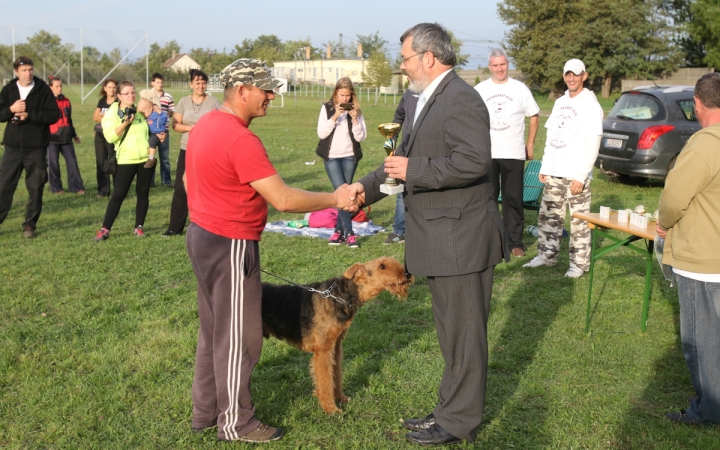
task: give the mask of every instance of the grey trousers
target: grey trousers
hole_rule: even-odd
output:
[[[219,440],[236,440],[259,426],[251,396],[250,383],[252,372],[260,357],[263,341],[262,333],[261,302],[262,294],[259,267],[258,241],[229,239],[212,233],[191,222],[188,228],[186,238],[187,249],[198,284],[198,309],[200,322],[194,379],[192,390],[193,412],[192,427],[198,428],[211,426],[217,420]]]
[[[445,277],[428,277],[428,282],[432,297],[432,303],[439,344],[446,364],[438,392],[439,400],[433,412],[439,425],[455,436],[472,442],[479,426],[482,421],[486,386],[488,358],[487,326],[492,288],[494,266],[490,266],[481,272]]]

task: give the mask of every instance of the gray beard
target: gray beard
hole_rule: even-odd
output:
[[[408,89],[412,92],[416,94],[420,94],[425,90],[430,83],[429,77],[425,76],[420,79],[411,81],[408,86]]]

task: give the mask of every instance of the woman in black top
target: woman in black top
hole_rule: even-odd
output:
[[[114,154],[114,145],[107,142],[103,135],[102,130],[99,126],[104,115],[112,103],[117,102],[117,81],[111,78],[107,78],[103,84],[100,94],[100,99],[93,115],[93,119],[96,123],[94,140],[96,157],[96,168],[98,191],[98,197],[106,197],[110,196],[111,183],[110,180],[110,175],[105,173],[102,168],[104,162],[109,156]]]

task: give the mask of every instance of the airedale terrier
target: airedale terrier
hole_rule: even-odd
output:
[[[262,316],[264,337],[274,336],[301,350],[313,353],[310,368],[316,389],[314,393],[319,399],[321,407],[328,413],[341,412],[334,401],[346,402],[350,399],[343,394],[342,384],[343,340],[359,307],[385,290],[398,297],[404,299],[413,280],[411,275],[406,273],[403,265],[393,258],[383,257],[368,262],[354,264],[340,277],[307,285],[315,292],[299,286],[262,283]]]

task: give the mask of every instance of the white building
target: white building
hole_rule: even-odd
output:
[[[194,59],[183,53],[178,53],[176,54],[174,50],[170,59],[163,63],[163,67],[173,71],[186,73],[193,69],[201,69],[201,66]]]
[[[366,70],[367,60],[360,58],[354,58],[350,59],[317,59],[307,60],[303,59],[287,61],[275,61],[273,68],[273,76],[280,77],[288,79],[291,84],[316,84],[330,86],[334,86],[339,79],[343,77],[349,77],[354,84],[358,83],[362,83],[362,73]]]

